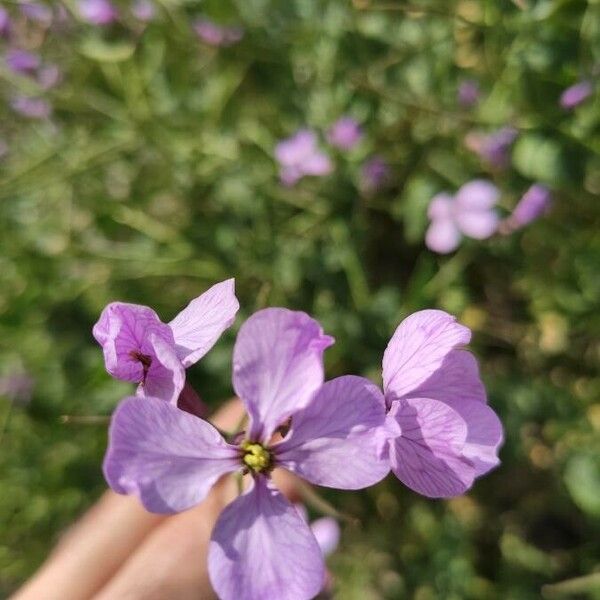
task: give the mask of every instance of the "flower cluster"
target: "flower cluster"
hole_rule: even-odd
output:
[[[118,493],[136,495],[150,512],[167,514],[186,510],[202,501],[222,476],[236,472],[248,476],[247,484],[236,499],[223,510],[212,532],[208,558],[209,577],[220,599],[253,600],[270,597],[292,600],[314,598],[326,583],[324,555],[337,545],[337,525],[329,521],[309,526],[306,517],[276,489],[271,478],[274,469],[285,469],[316,485],[347,490],[363,489],[379,482],[391,471],[408,487],[430,498],[452,497],[468,490],[475,479],[499,464],[497,453],[503,437],[501,422],[489,406],[475,359],[464,347],[470,340],[470,331],[442,310],[423,310],[408,317],[399,325],[383,355],[383,391],[363,376],[347,375],[325,381],[323,352],[335,342],[309,314],[273,307],[257,311],[241,327],[234,347],[232,383],[248,414],[246,428],[227,438],[207,422],[179,405],[185,382],[185,369],[201,358],[233,322],[239,306],[231,279],[213,286],[166,325],[149,307],[114,302],[106,307],[92,333],[103,348],[107,371],[116,378],[138,383],[137,395],[122,400],[112,418],[104,471],[107,482]]]
[[[294,185],[304,176],[324,176],[333,172],[334,166],[330,157],[319,148],[317,133],[311,130],[304,128],[297,131],[294,135],[281,141],[276,145],[274,153],[280,168],[279,175],[282,184],[289,187]],[[341,117],[332,124],[326,132],[326,141],[332,148],[342,152],[348,152],[354,149],[361,141],[364,134],[361,126],[357,120],[347,115]],[[361,167],[359,187],[364,193],[372,193],[383,187],[389,177],[390,171],[389,167],[381,156],[375,155],[367,159]]]

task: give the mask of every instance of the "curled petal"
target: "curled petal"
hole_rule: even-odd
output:
[[[233,382],[236,393],[244,402],[251,419],[249,435],[254,440],[268,441],[273,432],[293,414],[307,405],[323,381],[323,351],[335,341],[331,337],[324,334],[318,322],[302,312],[296,312],[281,308],[271,308],[259,311],[250,317],[240,328],[233,354]]]
[[[358,376],[342,376],[324,384],[307,407],[293,415],[291,429],[287,437],[273,448],[278,464],[297,473],[302,477],[315,484],[342,489],[360,489],[375,484],[389,473],[389,464],[380,458],[380,447],[379,430],[383,428],[385,421],[385,409],[383,397],[380,390],[368,380]]]
[[[185,370],[175,352],[173,346],[154,334],[149,334],[147,343],[152,349],[152,362],[138,388],[138,395],[155,397],[176,404],[179,396],[185,384]]]
[[[212,585],[221,600],[257,600],[271,598],[282,600],[308,600],[315,597],[321,589],[325,579],[324,559],[316,539],[296,508],[263,477],[259,477],[251,488],[224,509],[214,528],[209,548],[208,567]]]
[[[470,341],[471,333],[468,328],[456,322],[456,318],[446,312],[438,310],[423,310],[410,315],[397,328],[385,351],[383,361],[383,374],[384,388],[388,405],[396,398],[400,398],[416,389],[439,369],[447,354],[458,346],[465,345]]]
[[[389,456],[392,470],[403,483],[415,491],[429,497],[449,497],[462,494],[471,486],[475,476],[475,469],[472,463],[461,455],[467,436],[467,425],[457,412],[442,402],[425,398],[411,398],[395,401],[390,411],[390,417],[398,421],[402,435],[390,441]]]
[[[229,279],[213,286],[203,294],[189,303],[187,307],[176,316],[169,324],[173,333],[177,355],[186,368],[195,363],[210,350],[224,331],[232,324],[239,309],[239,303],[235,295],[234,279]]]
[[[133,356],[132,351],[147,356],[150,360],[154,358],[154,348],[148,337],[152,334],[163,340],[168,344],[173,345],[173,336],[169,327],[161,322],[157,314],[149,307],[118,302],[114,302],[106,306],[93,329],[93,335],[103,349],[106,369],[113,377],[127,381],[140,382],[144,380],[144,368],[142,362]]]
[[[217,480],[224,474],[235,470],[241,466],[238,449],[226,443],[213,426],[159,399],[147,397],[143,398],[127,398],[121,402],[113,415],[109,432],[109,443],[103,466],[105,477],[111,488],[118,493],[137,495],[147,510],[157,513],[174,513],[190,508],[203,500]]]

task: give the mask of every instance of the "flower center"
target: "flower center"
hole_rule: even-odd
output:
[[[243,459],[242,459],[245,465],[255,472],[261,472],[269,470],[271,466],[271,456],[267,449],[266,449],[260,444],[246,440],[239,445],[244,452]]]
[[[143,354],[139,351],[135,350],[131,350],[129,354],[133,359],[140,362],[145,369],[148,369],[151,365],[152,361],[152,357],[148,355]]]

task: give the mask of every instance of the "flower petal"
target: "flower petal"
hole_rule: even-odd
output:
[[[501,422],[493,410],[487,404],[457,397],[446,403],[460,415],[467,425],[467,437],[461,454],[474,464],[476,477],[483,475],[500,464],[497,454],[503,440],[503,430]]]
[[[169,327],[161,322],[155,311],[146,306],[117,302],[113,302],[106,306],[93,329],[93,335],[103,349],[106,369],[114,377],[126,381],[139,382],[143,381],[143,364],[130,354],[136,352],[147,355],[150,359],[154,359],[153,348],[149,341],[150,334],[155,334],[169,344],[173,344],[173,336]]]
[[[427,230],[425,238],[425,243],[428,248],[433,251],[440,254],[446,254],[455,250],[459,245],[461,238],[461,233],[451,219],[441,218],[432,221]]]
[[[179,395],[183,389],[185,382],[185,370],[176,354],[173,346],[154,334],[150,334],[147,341],[152,349],[152,361],[143,382],[138,386],[137,395],[159,398],[176,405]]]
[[[471,333],[468,328],[456,322],[456,318],[446,312],[438,310],[423,310],[410,315],[397,328],[385,351],[383,359],[383,373],[384,389],[388,405],[396,398],[400,398],[416,389],[434,374],[440,367],[448,353],[458,346],[466,344],[470,341]]]
[[[484,386],[481,380],[476,359],[468,350],[453,350],[443,358],[439,366],[431,375],[409,394],[413,397],[423,397],[439,400],[448,403],[451,407],[456,400],[474,401],[484,403],[488,402]]]
[[[458,227],[463,234],[474,239],[482,240],[488,238],[494,234],[498,228],[499,218],[497,214],[494,210],[484,210],[472,211],[468,210],[462,211],[457,210],[455,216],[455,220]]]
[[[250,317],[240,328],[233,354],[233,382],[236,393],[244,402],[251,419],[249,436],[255,441],[267,441],[276,428],[294,413],[307,405],[315,391],[320,387],[323,381],[323,351],[334,342],[333,338],[324,334],[318,322],[302,312],[296,312],[281,308],[270,308],[259,311]]]
[[[270,598],[281,600],[308,600],[315,597],[321,589],[325,579],[325,570],[323,556],[314,535],[293,505],[263,477],[259,477],[251,488],[224,509],[214,528],[209,548],[208,563],[209,574],[213,587],[221,600],[259,600]]]
[[[235,295],[235,282],[233,278],[214,285],[199,297],[191,301],[186,308],[177,315],[169,324],[173,332],[177,354],[183,364],[186,368],[195,363],[210,350],[224,331],[232,324],[239,309],[239,303]]]
[[[394,402],[389,415],[399,423],[402,432],[400,436],[390,441],[389,456],[392,470],[403,483],[415,491],[429,497],[449,497],[462,494],[471,486],[475,476],[475,469],[472,463],[461,455],[467,436],[467,424],[454,410],[442,402],[425,398],[410,398]]]
[[[324,517],[314,520],[310,525],[312,532],[315,537],[324,557],[326,557],[333,553],[338,547],[341,534],[340,527],[336,519],[329,517]]]
[[[272,447],[277,464],[294,472],[314,484],[343,489],[360,489],[377,483],[389,473],[389,463],[379,458],[381,444],[377,433],[385,424],[385,407],[383,397],[379,388],[365,378],[354,376],[343,376],[325,383],[307,407],[293,415],[291,430],[285,439]]]
[[[461,211],[471,210],[476,211],[490,209],[496,205],[500,194],[498,188],[488,180],[476,179],[465,184],[458,190],[455,196],[456,210]]]
[[[225,442],[215,428],[208,423],[191,415],[160,399],[148,397],[144,398],[127,398],[121,402],[113,415],[109,432],[109,443],[103,467],[106,480],[113,490],[122,494],[136,494],[148,511],[158,513],[174,513],[190,508],[203,500],[217,480],[224,474],[235,470],[241,466],[238,450]]]

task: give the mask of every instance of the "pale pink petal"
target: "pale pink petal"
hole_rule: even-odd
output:
[[[277,161],[284,166],[298,165],[311,156],[315,152],[317,140],[316,134],[312,131],[307,129],[301,129],[294,135],[278,143],[275,149],[275,156]]]
[[[461,455],[467,436],[467,425],[456,412],[443,402],[425,398],[411,398],[394,401],[389,416],[396,419],[401,429],[401,435],[390,441],[389,456],[392,470],[401,481],[413,490],[428,497],[450,497],[462,494],[472,485],[475,475],[475,469],[472,463]]]
[[[458,211],[475,210],[474,211],[492,209],[497,203],[499,196],[499,191],[497,187],[489,181],[480,179],[476,179],[465,184],[459,189],[455,196],[456,207]]]
[[[268,441],[274,431],[294,413],[306,406],[324,380],[323,351],[334,342],[332,337],[325,335],[319,323],[304,313],[281,308],[268,308],[254,314],[240,327],[233,355],[233,382],[236,393],[243,401],[251,418],[249,437],[256,441]]]
[[[322,553],[313,534],[294,506],[263,477],[259,477],[251,488],[224,509],[214,528],[209,548],[208,565],[210,580],[220,600],[310,600],[320,592],[325,580],[325,568]]]
[[[416,389],[434,374],[449,353],[457,347],[468,344],[472,333],[468,328],[456,322],[456,318],[446,312],[438,310],[423,310],[410,315],[397,328],[385,351],[383,359],[383,378],[386,401],[389,405],[393,399],[402,397]]]
[[[377,483],[389,473],[389,464],[380,458],[380,441],[377,434],[385,423],[385,404],[380,389],[364,377],[344,376],[325,383],[307,407],[292,416],[291,430],[283,441],[273,446],[277,464],[294,472],[314,484],[341,489],[360,489]]]
[[[333,166],[328,156],[322,153],[316,152],[314,154],[304,160],[300,166],[304,174],[316,176],[327,175],[333,170]]]
[[[143,380],[138,387],[138,395],[155,397],[176,404],[185,383],[185,370],[175,352],[173,346],[154,334],[149,334],[148,343],[152,349],[152,362]]]
[[[498,228],[499,218],[497,214],[494,210],[485,210],[473,211],[467,210],[462,212],[456,211],[455,220],[458,227],[463,234],[469,237],[480,240],[488,238],[494,234]]]
[[[169,323],[173,333],[177,354],[184,366],[188,367],[196,362],[209,351],[226,329],[231,326],[239,309],[239,303],[235,295],[235,284],[234,279],[228,279],[213,286],[199,297],[195,299]]]
[[[453,198],[450,194],[442,192],[443,193],[436,194],[431,200],[428,207],[427,214],[428,218],[432,220],[438,220],[442,219],[446,220],[452,218],[453,206],[454,203]]]
[[[109,443],[103,466],[105,477],[112,489],[121,494],[133,494],[138,496],[148,511],[159,513],[174,513],[190,508],[203,500],[217,480],[223,475],[241,467],[238,449],[226,443],[216,429],[208,423],[183,411],[160,399],[148,398],[127,398],[121,402],[113,415],[109,432]]]
[[[437,219],[432,221],[427,230],[425,238],[425,244],[431,250],[440,254],[446,254],[455,250],[459,245],[461,238],[460,232],[452,220],[443,218],[445,219]]]
[[[333,553],[338,547],[341,534],[340,527],[336,519],[329,517],[322,517],[312,522],[310,525],[311,530],[317,541],[324,557],[326,557]]]

